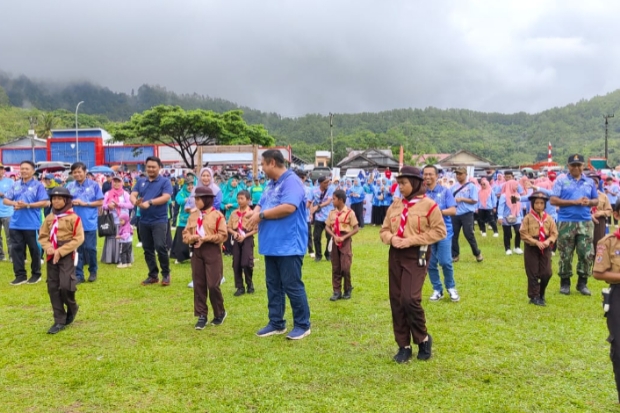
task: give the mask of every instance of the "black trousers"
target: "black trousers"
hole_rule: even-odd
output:
[[[121,242],[120,245],[120,263],[123,264],[131,264],[132,247],[132,243],[130,242]]]
[[[454,234],[452,241],[452,257],[454,258],[458,257],[460,253],[459,240],[460,231],[463,229],[463,233],[471,248],[472,254],[477,257],[481,252],[478,248],[474,233],[474,212],[470,212],[464,214],[451,217],[453,226]]]
[[[359,203],[351,204],[351,209],[354,213],[356,217],[357,221],[358,219],[359,228],[363,228],[364,226],[364,209],[363,207],[364,203],[362,202],[357,202]]]
[[[322,235],[325,229],[325,222],[315,221],[314,223],[313,236],[315,252],[317,257],[321,257],[321,253],[322,249],[321,242]],[[326,244],[325,249],[324,256],[326,260],[330,260],[330,254],[328,250],[329,241],[331,240],[331,236],[325,231],[326,239]]]
[[[313,244],[313,236],[312,225],[309,221],[308,223],[308,250],[310,254],[314,253]]]
[[[511,225],[502,225],[503,231],[503,236],[504,246],[506,251],[510,249],[512,236],[511,229],[515,231],[515,238],[514,247],[515,249],[520,248],[520,230],[521,224],[515,224]]]
[[[41,277],[41,251],[38,243],[37,230],[28,230],[10,229],[11,255],[14,273],[16,278],[27,278],[27,273],[25,268],[26,248],[27,246],[30,253],[31,259],[31,277]]]
[[[159,271],[155,254],[157,253],[157,257],[159,261],[162,276],[166,277],[170,275],[169,257],[166,243],[166,239],[169,222],[150,224],[139,223],[140,233],[142,240],[145,260],[149,270],[148,275],[151,278],[158,278]]]
[[[75,274],[75,270],[73,254],[69,254],[60,259],[57,264],[53,264],[51,259],[47,261],[47,285],[48,293],[52,307],[55,323],[65,325],[68,314],[76,314],[77,310],[77,305],[75,297],[77,279]]]
[[[492,229],[494,233],[497,233],[498,231],[497,225],[494,212],[490,209],[478,209],[478,224],[480,229],[482,233],[486,233],[486,225],[489,225]]]
[[[615,379],[618,396],[620,402],[620,289],[618,285],[611,285],[610,299],[609,301],[610,305],[609,310],[606,315],[607,321],[607,325],[609,332],[608,341],[610,344],[610,358],[612,363]]]

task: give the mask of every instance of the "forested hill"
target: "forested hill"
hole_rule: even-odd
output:
[[[547,142],[553,143],[555,160],[562,161],[569,153],[580,152],[588,156],[602,156],[604,152],[604,115],[618,112],[619,117],[610,119],[609,138],[610,163],[620,164],[620,90],[601,96],[535,114],[518,113],[514,114],[485,113],[461,109],[397,109],[376,113],[336,114],[334,118],[334,145],[336,161],[345,156],[348,148],[391,147],[396,154],[399,146],[403,144],[408,155],[426,153],[449,153],[461,149],[466,149],[488,158],[495,162],[507,164],[527,163],[547,159]],[[86,126],[104,126],[110,121],[125,121],[135,112],[140,112],[158,104],[178,105],[186,109],[202,108],[220,112],[242,108],[247,123],[262,123],[275,138],[278,144],[291,144],[296,154],[309,160],[314,159],[314,150],[330,148],[328,116],[312,114],[297,118],[289,118],[240,106],[230,101],[201,95],[179,95],[157,86],[144,85],[129,94],[114,92],[106,88],[84,82],[61,86],[33,81],[23,76],[16,78],[0,73],[0,142],[15,136],[24,135],[28,127],[27,118],[32,111],[17,108],[35,109],[56,112],[56,127],[73,127],[70,115],[79,100],[88,102],[80,108],[80,123]]]

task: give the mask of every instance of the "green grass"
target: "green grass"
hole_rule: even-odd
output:
[[[46,334],[53,321],[45,283],[11,287],[12,268],[7,261],[0,264],[0,412],[454,412],[605,412],[618,410],[605,323],[600,304],[601,282],[591,280],[592,298],[575,294],[560,296],[557,275],[551,280],[545,309],[528,304],[522,256],[504,256],[500,238],[478,238],[486,260],[476,263],[463,239],[461,261],[456,264],[456,277],[461,303],[427,301],[432,289],[428,280],[423,291],[429,332],[434,336],[433,359],[399,366],[391,360],[397,349],[393,339],[387,289],[387,247],[379,243],[378,228],[366,227],[354,240],[353,300],[331,303],[331,267],[327,262],[315,263],[307,257],[303,271],[311,308],[312,334],[300,342],[290,342],[282,336],[259,338],[253,334],[267,323],[263,257],[259,257],[255,274],[256,294],[235,297],[230,259],[225,259],[226,283],[222,285],[228,317],[223,325],[194,331],[192,291],[185,286],[191,279],[189,264],[173,265],[172,284],[169,288],[139,286],[147,271],[140,250],[136,248],[137,262],[131,270],[101,265],[98,282],[80,286],[76,296],[81,310],[74,324],[54,337]],[[286,317],[293,326],[289,307]]]

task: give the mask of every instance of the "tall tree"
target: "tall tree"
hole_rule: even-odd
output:
[[[53,112],[47,112],[42,114],[41,115],[39,121],[39,127],[37,131],[38,136],[44,139],[51,137],[52,131],[56,126],[57,122],[57,118]]]
[[[0,86],[0,107],[6,107],[10,106],[10,101],[8,96],[5,90]]]
[[[141,113],[133,115],[129,121],[112,127],[111,132],[116,141],[134,141],[138,140],[165,145],[179,153],[186,166],[191,169],[195,168],[195,156],[199,146],[212,145],[226,145],[255,144],[265,146],[273,146],[275,142],[262,125],[248,125],[242,118],[242,111],[237,110],[221,113],[200,109],[187,111],[178,106],[169,106],[159,105]]]

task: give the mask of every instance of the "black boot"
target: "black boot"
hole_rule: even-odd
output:
[[[560,281],[561,279],[560,293],[566,295],[570,295],[570,278],[561,278]]]
[[[253,284],[249,284],[251,285],[248,285],[247,289],[247,293],[250,294],[254,293],[255,291]]]
[[[587,287],[587,277],[579,277],[578,282],[576,288],[582,295],[591,296],[591,292],[590,291]]]
[[[240,296],[244,294],[245,294],[245,289],[243,288],[237,288],[235,294],[234,292],[234,296]]]
[[[336,301],[342,298],[342,296],[340,292],[334,292],[332,296],[330,297],[330,301]]]

